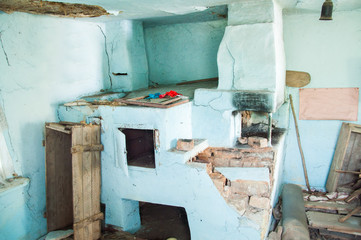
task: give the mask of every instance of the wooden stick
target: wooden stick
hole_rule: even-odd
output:
[[[361,206],[357,207],[354,209],[349,213],[345,216],[340,218],[339,219],[338,221],[342,223],[346,221],[348,219],[353,215],[361,211]]]
[[[304,173],[306,184],[307,187],[309,192],[311,192],[311,189],[309,183],[308,177],[305,160],[301,144],[299,132],[296,116],[293,103],[292,96],[291,94],[289,95],[291,107],[293,115],[295,126],[297,137],[297,138],[299,149],[301,156]]]
[[[335,170],[335,172],[340,173],[344,173],[355,174],[360,175],[361,173],[361,171],[358,172],[354,171],[339,170]]]
[[[361,194],[361,188],[353,192],[350,196],[345,199],[345,202],[349,203],[350,202],[356,198]]]
[[[199,80],[187,81],[175,84],[178,85],[183,85],[197,83],[211,81],[218,81],[218,77],[213,78],[203,79]]]

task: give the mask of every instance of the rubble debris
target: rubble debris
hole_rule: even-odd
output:
[[[238,137],[238,142],[243,145],[248,143],[248,138],[246,137],[240,137],[239,139]]]
[[[34,14],[51,15],[61,17],[69,17],[73,18],[78,17],[98,17],[104,15],[108,15],[108,13],[105,9],[101,7],[96,5],[78,4],[58,2],[47,1],[25,0],[2,0],[0,3],[0,10],[4,12],[9,14],[13,12],[22,12]]]
[[[258,137],[248,137],[248,145],[252,147],[253,148],[264,148],[268,146],[268,142],[266,138]]]

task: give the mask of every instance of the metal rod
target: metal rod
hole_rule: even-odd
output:
[[[294,108],[292,97],[291,93],[289,96],[290,100],[291,107],[293,115],[295,126],[297,137],[298,144],[300,153],[301,156],[304,173],[306,184],[307,187],[309,192],[311,192],[311,189],[309,183],[307,171],[306,166],[305,159],[302,148],[301,143],[298,126],[297,120]]]

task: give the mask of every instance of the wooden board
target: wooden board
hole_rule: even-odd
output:
[[[311,227],[321,229],[326,229],[330,231],[334,231],[352,234],[359,235],[361,235],[361,218],[355,217],[351,217],[347,220],[341,224],[338,220],[341,216],[337,214],[333,214],[317,212],[309,211],[306,214],[308,218],[309,224]]]
[[[358,111],[359,88],[306,88],[299,90],[300,103],[299,110],[299,120],[336,120],[357,121]]]
[[[335,172],[335,170],[339,170],[358,171],[361,169],[361,125],[354,124],[348,123],[343,123],[340,132],[337,143],[335,152],[326,185],[327,192],[332,192],[336,191],[337,187],[354,180],[358,177],[357,175],[340,173]]]
[[[150,107],[161,108],[168,108],[176,106],[190,101],[189,100],[188,98],[180,97],[169,98],[157,99],[146,99],[147,96],[143,96],[141,97],[134,98],[128,99],[116,99],[115,101],[127,104],[133,105]]]
[[[358,202],[354,202],[347,204],[343,204],[331,201],[327,202],[328,201],[319,201],[317,202],[305,201],[305,208],[314,209],[330,210],[339,211],[350,211],[357,207]]]
[[[303,87],[309,84],[311,80],[311,77],[309,73],[305,72],[295,71],[291,71],[287,70],[286,73],[286,86],[290,87],[294,87],[298,88]]]
[[[73,179],[74,211],[74,240],[80,240],[97,239],[101,237],[100,221],[101,217],[94,218],[94,216],[102,215],[100,211],[100,152],[98,148],[89,148],[88,146],[100,146],[100,126],[96,125],[83,125],[79,126],[73,126],[72,130],[73,134],[72,148],[81,145],[88,151],[73,151]]]
[[[92,159],[92,177],[91,175],[92,181],[92,203],[91,201],[92,214],[93,216],[101,212],[100,205],[101,183],[101,166],[100,151],[93,151],[92,154],[93,154]],[[92,145],[99,144],[101,143],[100,134],[100,126],[96,126],[98,127],[92,128],[91,140],[92,144]],[[95,220],[97,221],[94,221],[92,226],[93,232],[93,239],[99,239],[101,236],[101,221],[99,220]]]
[[[45,137],[46,145],[46,205],[47,229],[49,232],[71,226],[73,222],[72,193],[72,174],[70,170],[72,166],[70,149],[71,147],[71,138],[70,134],[55,130],[50,127],[49,129],[50,124],[47,124],[45,129],[46,139]]]
[[[73,166],[72,164],[73,184],[73,198],[74,220],[74,224],[81,222],[84,218],[83,192],[83,177],[82,179],[83,171],[83,156],[82,152],[76,152],[72,154],[72,158]],[[83,141],[83,130],[82,126],[74,126],[72,129],[72,146],[82,145]],[[74,239],[84,239],[84,234],[83,230],[79,231],[74,231]]]

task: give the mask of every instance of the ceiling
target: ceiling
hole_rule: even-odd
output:
[[[241,2],[245,3],[250,2],[256,2],[265,3],[273,0],[50,0],[0,0],[0,10],[9,13],[15,11],[19,11],[37,14],[46,14],[64,17],[93,17],[102,16],[98,18],[93,21],[111,21],[115,19],[140,19],[150,26],[173,22],[205,21],[226,18],[227,14],[227,5],[233,3]],[[289,12],[295,11],[298,12],[320,12],[324,0],[274,0],[279,2],[282,8]],[[334,6],[334,11],[348,11],[357,9],[361,9],[361,0],[333,0]]]
[[[170,16],[181,15],[189,13],[201,12],[212,6],[226,5],[231,3],[253,1],[271,1],[269,0],[51,0],[57,2],[76,3],[80,3],[94,5],[98,5],[104,8],[109,13],[124,19],[140,19]],[[284,9],[293,9],[303,11],[315,11],[320,12],[321,7],[324,0],[277,0]],[[352,10],[361,8],[361,0],[333,0],[334,6],[334,11],[339,11]]]

